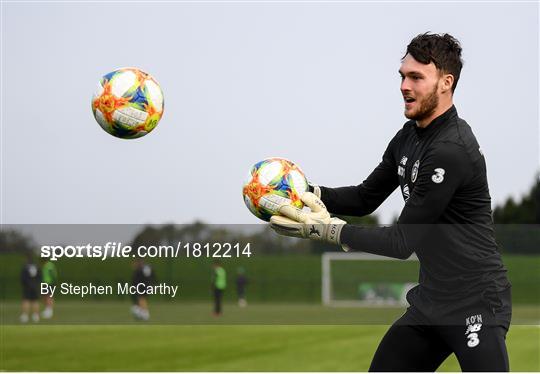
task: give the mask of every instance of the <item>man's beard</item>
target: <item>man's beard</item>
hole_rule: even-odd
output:
[[[433,91],[426,96],[422,101],[418,103],[419,107],[416,111],[410,114],[405,113],[406,118],[413,120],[420,121],[432,115],[435,111],[439,103],[439,99],[437,95],[437,85],[435,85]]]

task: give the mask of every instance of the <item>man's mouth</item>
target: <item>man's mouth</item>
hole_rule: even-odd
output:
[[[416,100],[417,99],[415,99],[411,97],[405,96],[404,99],[405,107],[407,110],[411,108],[414,104]]]

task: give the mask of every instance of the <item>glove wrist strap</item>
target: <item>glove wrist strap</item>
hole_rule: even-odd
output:
[[[343,223],[331,223],[328,228],[328,240],[339,245],[341,245],[340,237],[342,229],[344,225]]]
[[[314,195],[315,194],[320,200],[321,196],[321,190],[319,186],[317,185],[312,185]]]

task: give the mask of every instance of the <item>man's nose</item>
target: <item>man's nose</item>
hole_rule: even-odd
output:
[[[406,78],[404,78],[401,83],[400,88],[401,92],[404,93],[407,91],[410,91],[410,83],[408,79]]]

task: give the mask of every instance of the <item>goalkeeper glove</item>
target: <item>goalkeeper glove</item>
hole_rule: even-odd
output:
[[[313,193],[314,194],[320,199],[321,197],[321,190],[319,186],[319,185],[314,184],[308,181],[308,191]]]
[[[270,220],[270,225],[273,230],[279,234],[287,236],[326,241],[331,243],[340,245],[340,234],[342,229],[346,222],[338,218],[331,217],[324,204],[314,193],[306,192],[301,196],[301,200],[311,209],[311,212],[306,212],[298,208],[291,205],[281,205],[278,211],[280,215],[273,215]]]

